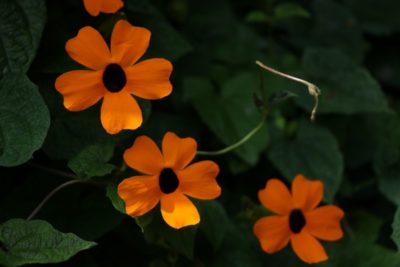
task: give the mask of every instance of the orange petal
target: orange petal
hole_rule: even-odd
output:
[[[146,136],[140,136],[135,139],[134,144],[129,148],[125,151],[123,156],[125,161],[127,165],[136,170],[146,174],[153,174],[158,175],[161,171],[164,164],[164,160],[162,155],[160,151],[155,142]]]
[[[292,184],[292,190],[293,202],[296,208],[300,208],[304,211],[309,211],[313,209],[321,202],[323,195],[323,190],[324,190],[322,182],[317,180],[313,181],[307,179],[302,175],[297,175],[294,180]]]
[[[192,161],[196,154],[197,149],[197,145],[196,141],[192,138],[179,138],[176,134],[171,132],[167,132],[164,137],[162,143],[162,149],[166,166],[170,167],[176,170],[182,169],[188,164]]]
[[[197,209],[194,205],[186,196],[179,192],[175,192],[170,194],[163,194],[161,201],[161,210],[162,216],[167,224],[176,229],[179,229],[186,226],[195,225],[200,222],[200,216]]]
[[[123,1],[119,0],[103,0],[102,3],[101,8],[101,12],[108,13],[115,13],[124,6],[124,5]]]
[[[105,90],[101,81],[102,74],[100,71],[78,70],[64,73],[57,78],[55,84],[56,89],[63,95],[64,99],[64,105],[68,110],[73,111],[80,111],[85,109],[95,104],[104,96]]]
[[[179,186],[181,191],[186,194],[192,197],[200,199],[214,199],[221,194],[221,189],[217,183],[216,178],[219,172],[219,168],[217,164],[212,161],[201,161],[188,166],[188,167],[182,170],[176,172],[180,182]]]
[[[285,247],[288,243],[290,239],[290,232],[288,220],[288,216],[269,216],[260,219],[256,222],[252,230],[259,240],[260,243],[263,250],[268,253],[274,253],[279,251]]]
[[[323,240],[334,241],[342,238],[343,234],[340,224],[341,219],[344,217],[344,213],[341,209],[336,206],[332,205],[328,205],[326,206],[320,207],[305,214],[307,223],[306,226],[307,230],[314,236],[318,238]]]
[[[136,100],[129,94],[123,91],[117,93],[109,93],[105,94],[101,109],[101,121],[104,128],[109,134],[115,134],[119,132],[124,129],[137,129],[142,123],[142,113],[140,108]]]
[[[84,6],[88,13],[92,16],[98,16],[100,12],[102,3],[102,1],[96,0],[83,0]]]
[[[291,244],[294,251],[301,260],[305,262],[310,264],[317,263],[324,261],[328,259],[328,257],[323,247],[319,241],[314,238],[311,234],[304,230],[297,234],[291,234]]]
[[[273,179],[267,180],[266,187],[258,192],[259,199],[263,206],[272,211],[278,214],[284,215],[288,215],[291,211],[293,209],[292,198],[288,189],[284,183],[278,179]]]
[[[134,176],[124,180],[119,184],[118,189],[118,193],[120,198],[124,200],[126,209],[126,213],[132,216],[140,216],[146,213],[152,209],[156,206],[160,199],[161,193],[158,184],[158,176]]]
[[[149,45],[150,38],[151,32],[145,28],[132,26],[130,23],[125,20],[119,20],[114,27],[111,38],[111,51],[112,57],[114,62],[117,62],[121,65],[125,67],[129,66],[135,63],[146,51]]]
[[[132,94],[145,99],[160,99],[169,95],[172,90],[172,86],[169,79],[173,68],[171,63],[167,60],[159,58],[156,58],[143,61],[132,66],[126,69],[128,81],[127,86]]]
[[[74,59],[77,62],[91,69],[96,70],[100,70],[105,68],[110,61],[110,53],[106,43],[103,38],[98,31],[93,28],[89,26],[87,26],[80,29],[77,36],[67,41],[66,46],[66,50],[70,57]]]

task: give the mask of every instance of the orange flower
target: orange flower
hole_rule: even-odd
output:
[[[327,205],[322,207],[316,208],[321,201],[323,196],[323,185],[321,181],[311,181],[307,179],[302,175],[297,175],[292,184],[292,195],[285,185],[279,179],[272,179],[268,181],[265,188],[258,193],[259,198],[263,206],[279,215],[268,216],[260,219],[255,223],[253,230],[259,240],[263,250],[268,253],[274,253],[284,248],[290,242],[294,251],[300,259],[307,263],[316,263],[324,261],[329,258],[321,244],[316,238],[328,241],[334,241],[340,239],[343,235],[340,225],[340,221],[344,216],[344,212],[339,208],[333,205]]]
[[[100,33],[90,26],[83,27],[76,37],[69,40],[66,44],[66,50],[70,57],[91,70],[76,70],[65,73],[58,77],[55,84],[56,89],[64,96],[64,106],[71,111],[81,111],[93,105],[103,98],[101,109],[101,122],[106,131],[111,134],[115,134],[124,129],[137,129],[142,123],[142,112],[137,102],[131,94],[144,99],[159,99],[169,95],[173,89],[169,79],[172,69],[171,63],[165,59],[157,58],[146,60],[136,63],[143,55],[148,47],[151,33],[147,29],[130,25],[126,20],[120,20],[115,24],[111,37],[111,51],[108,47]]]
[[[217,164],[212,161],[207,160],[188,165],[192,161],[196,154],[197,148],[197,144],[195,140],[191,138],[180,138],[172,132],[167,132],[162,141],[162,153],[158,148],[156,144],[149,138],[145,136],[141,136],[136,139],[132,147],[126,150],[124,154],[124,159],[127,165],[145,175],[131,177],[124,180],[118,185],[118,194],[124,200],[126,207],[126,213],[132,216],[141,216],[153,209],[160,201],[161,205],[161,213],[163,218],[167,224],[174,228],[179,229],[186,226],[198,224],[200,220],[198,210],[187,196],[199,199],[207,200],[217,198],[222,191],[216,181],[216,177],[219,172],[219,168]]]
[[[85,8],[90,15],[94,16],[98,16],[100,12],[107,13],[115,13],[120,9],[123,7],[124,3],[120,0],[83,0],[83,1]]]

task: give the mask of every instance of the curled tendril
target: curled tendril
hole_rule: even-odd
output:
[[[279,71],[268,66],[259,61],[254,62],[260,67],[263,69],[280,76],[306,85],[308,89],[308,93],[315,98],[314,106],[311,112],[310,118],[313,122],[315,120],[316,114],[318,108],[319,100],[319,95],[321,95],[321,92],[319,88],[315,85],[307,81],[287,74]]]

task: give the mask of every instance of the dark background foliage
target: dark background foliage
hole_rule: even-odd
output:
[[[400,195],[400,122],[399,118],[400,58],[397,53],[400,42],[399,0],[304,0],[296,1],[274,0],[168,0],[125,0],[125,6],[119,14],[90,17],[84,9],[81,0],[0,0],[0,167],[0,227],[0,264],[14,266],[26,263],[61,261],[82,250],[67,261],[53,266],[79,266],[92,267],[115,266],[147,266],[151,267],[184,266],[249,266],[304,266],[289,248],[271,256],[262,252],[252,232],[253,223],[267,212],[258,204],[257,193],[269,178],[278,176],[289,183],[296,173],[303,173],[310,178],[323,180],[325,185],[325,203],[333,203],[343,208],[347,214],[342,224],[346,235],[340,242],[324,243],[331,259],[319,266],[400,266],[400,257],[396,244],[400,245]],[[54,86],[55,78],[62,72],[81,68],[70,59],[64,49],[65,42],[76,34],[82,26],[92,25],[108,38],[115,22],[122,17],[134,24],[144,26],[152,31],[151,47],[145,57],[163,57],[172,61],[174,66],[172,78],[174,90],[170,97],[157,101],[139,101],[146,117],[142,128],[136,131],[125,131],[115,136],[108,136],[99,123],[99,104],[80,113],[66,111]],[[262,129],[249,142],[227,155],[213,158],[222,167],[218,180],[224,191],[217,201],[197,202],[202,218],[200,225],[175,231],[162,222],[158,209],[138,219],[130,218],[117,210],[124,210],[116,193],[116,186],[120,180],[131,175],[133,171],[121,170],[123,150],[132,144],[135,136],[146,134],[159,142],[166,130],[197,138],[200,150],[216,150],[236,142],[257,125],[262,116],[253,99],[254,94],[268,98],[268,118]],[[29,254],[13,256],[7,245],[6,221],[16,218],[26,219],[42,199],[55,187],[75,177],[86,181],[61,190],[39,212],[35,218],[46,221],[59,231],[77,235],[49,240],[48,244],[55,249],[40,261],[32,261]],[[316,123],[308,121],[313,102],[305,87],[258,69],[254,60],[259,60],[282,71],[304,78],[318,85],[322,92]],[[41,245],[32,240],[24,245],[35,253]],[[23,232],[22,221],[10,221],[16,230]],[[75,241],[76,236],[98,244]],[[55,259],[57,250],[68,254]],[[49,238],[54,238],[46,226],[44,231]]]

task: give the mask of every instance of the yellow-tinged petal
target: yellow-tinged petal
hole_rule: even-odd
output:
[[[171,63],[167,60],[159,58],[155,58],[140,62],[126,69],[127,75],[127,87],[130,92],[135,95],[144,99],[150,99],[150,100],[163,98],[169,95],[172,91],[172,85],[169,79],[173,68]]]
[[[176,172],[180,182],[179,187],[182,192],[192,197],[200,199],[214,199],[218,197],[221,193],[221,189],[216,181],[216,177],[219,172],[219,168],[217,164],[212,161],[201,161],[190,165],[184,169]]]
[[[284,183],[278,179],[272,178],[266,183],[266,187],[258,192],[259,199],[263,206],[272,211],[278,214],[283,215],[288,215],[293,208],[292,198],[288,189]]]
[[[112,57],[114,62],[118,62],[121,66],[127,67],[133,64],[138,61],[138,59],[142,57],[146,51],[149,45],[151,34],[151,32],[145,28],[132,26],[128,21],[124,20],[119,20],[114,27],[111,38],[111,51]]]
[[[200,222],[200,216],[197,209],[191,201],[184,195],[177,191],[170,194],[164,194],[161,198],[161,210],[162,216],[166,223],[175,229],[179,229],[186,226],[195,225]]]
[[[294,251],[299,258],[303,261],[310,264],[319,263],[328,259],[328,257],[323,247],[319,241],[306,231],[302,230],[300,233],[291,235],[291,244]]]
[[[135,139],[134,144],[129,148],[125,151],[123,157],[128,166],[142,173],[149,174],[159,174],[163,168],[164,162],[163,157],[160,151],[155,142],[146,136],[140,136]]]
[[[323,192],[324,188],[322,182],[317,180],[314,181],[306,179],[303,175],[297,175],[294,179],[292,183],[292,192],[293,202],[296,208],[300,208],[304,211],[309,211],[315,208],[321,201],[323,196]]]
[[[307,224],[306,225],[306,230],[314,236],[320,239],[330,241],[334,241],[342,238],[343,234],[340,224],[341,219],[344,217],[344,212],[339,208],[333,205],[329,205],[317,208],[305,214]]]
[[[106,43],[103,38],[98,31],[93,28],[89,26],[87,26],[80,29],[77,36],[67,41],[66,46],[66,50],[70,57],[79,63],[91,69],[96,70],[103,70],[110,61],[110,53]]]
[[[118,193],[120,197],[124,200],[126,209],[126,213],[132,216],[140,216],[145,214],[156,206],[160,199],[161,193],[158,184],[158,176],[134,176],[124,180],[119,184],[118,189]]]
[[[116,134],[125,129],[131,129],[129,130],[137,129],[142,123],[142,113],[140,108],[136,100],[128,93],[123,91],[116,93],[109,93],[105,94],[101,109],[101,122],[105,130],[110,134]]]
[[[255,224],[253,230],[259,241],[263,250],[268,253],[274,253],[279,251],[285,247],[289,243],[291,233],[289,227],[288,216],[280,216],[276,215],[274,216],[270,216],[259,219]]]
[[[73,111],[80,111],[86,109],[91,106],[95,104],[102,98],[105,93],[105,89],[101,81],[102,71],[77,70],[64,73],[57,78],[55,84],[56,89],[63,95],[64,101],[64,105],[68,110]]]
[[[171,132],[167,132],[164,137],[162,143],[162,150],[166,167],[170,167],[174,169],[174,170],[178,170],[182,169],[188,165],[192,161],[196,154],[197,149],[197,145],[196,141],[192,138],[179,138],[176,134]]]

